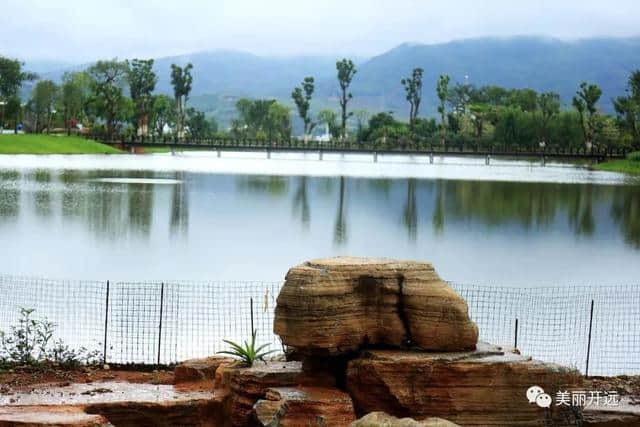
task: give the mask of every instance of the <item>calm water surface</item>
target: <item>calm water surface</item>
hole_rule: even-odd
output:
[[[0,274],[90,279],[281,280],[290,266],[313,257],[340,255],[383,256],[432,261],[445,279],[459,282],[509,285],[622,284],[640,282],[640,183],[614,173],[594,172],[568,165],[492,160],[491,166],[484,166],[484,159],[439,159],[431,166],[426,158],[380,157],[377,163],[365,156],[325,156],[322,162],[311,154],[301,156],[280,154],[267,161],[263,153],[243,154],[188,153],[180,156],[0,156]]]

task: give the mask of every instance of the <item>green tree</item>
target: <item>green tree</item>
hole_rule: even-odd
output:
[[[47,131],[47,135],[50,132],[51,120],[56,103],[58,94],[58,87],[52,80],[40,80],[38,82],[33,90],[32,95],[36,118],[35,131],[38,132],[46,127]]]
[[[573,97],[572,102],[579,114],[583,132],[586,148],[591,149],[595,143],[597,118],[597,104],[602,94],[601,89],[596,85],[585,82],[582,82],[580,86],[580,90],[576,92],[576,96]]]
[[[305,77],[300,87],[295,87],[291,95],[297,108],[299,116],[303,120],[304,126],[303,134],[305,142],[307,140],[316,125],[309,114],[310,104],[314,90],[314,77]]]
[[[360,109],[353,112],[356,119],[357,125],[357,135],[358,141],[364,140],[365,123],[367,122],[370,117],[370,112],[365,109]]]
[[[174,90],[174,95],[176,103],[176,118],[177,138],[184,138],[185,111],[189,95],[191,91],[193,78],[191,72],[193,68],[193,64],[189,63],[185,67],[181,67],[175,64],[171,64],[171,80]]]
[[[62,85],[59,98],[60,109],[62,110],[64,125],[67,130],[67,134],[71,135],[71,128],[74,121],[79,121],[83,113],[89,96],[90,78],[85,72],[75,72],[71,73],[65,73],[62,78]]]
[[[187,119],[186,122],[189,133],[191,137],[196,139],[205,138],[211,135],[211,131],[210,122],[206,118],[204,113],[197,110],[193,108],[188,108],[186,112]]]
[[[413,132],[418,114],[421,101],[423,84],[422,81],[424,69],[420,68],[415,68],[412,73],[411,77],[400,80],[405,90],[406,100],[410,103],[409,124],[410,128]]]
[[[341,138],[345,140],[347,135],[346,126],[347,118],[351,116],[354,113],[347,113],[347,107],[348,103],[353,97],[352,93],[348,92],[347,91],[351,83],[353,78],[357,71],[353,62],[345,58],[340,61],[336,62],[337,76],[341,92],[340,95],[339,101],[341,109]]]
[[[319,112],[317,116],[318,122],[327,126],[328,131],[332,138],[339,138],[341,135],[341,128],[337,122],[337,114],[332,110],[328,109],[324,109]]]
[[[437,95],[439,99],[440,103],[438,107],[438,112],[441,116],[441,143],[443,146],[446,142],[446,101],[448,97],[448,86],[450,82],[450,77],[447,75],[440,75],[437,84]]]
[[[94,105],[97,114],[105,119],[106,125],[106,135],[109,140],[113,138],[116,126],[123,112],[127,107],[125,97],[123,93],[123,88],[127,80],[128,68],[127,63],[112,59],[114,60],[99,61],[88,69],[88,73],[92,80],[91,85],[94,96]]]
[[[459,133],[461,129],[460,120],[458,115],[452,112],[451,112],[447,114],[447,130],[455,135]]]
[[[162,137],[164,134],[164,130],[165,126],[173,126],[175,119],[175,110],[172,99],[165,95],[157,95],[153,97],[151,109],[151,127],[153,131],[157,136]]]
[[[532,113],[537,110],[539,100],[538,95],[536,91],[532,89],[516,89],[509,92],[508,98],[506,101],[508,106],[514,106],[520,108],[522,111]]]
[[[241,136],[272,140],[277,139],[286,139],[290,138],[291,132],[291,121],[289,109],[275,100],[257,99],[259,100],[240,99],[236,104],[236,108],[239,117],[232,122],[232,127],[235,134]]]
[[[127,61],[128,67],[128,80],[131,97],[135,106],[135,125],[136,133],[140,136],[148,136],[149,115],[152,104],[152,93],[157,82],[157,77],[153,69],[154,59],[147,60],[133,59],[131,62]]]
[[[18,124],[22,111],[18,93],[24,81],[31,81],[37,78],[37,74],[23,70],[23,63],[16,59],[9,59],[0,55],[0,102],[4,103],[0,111],[0,129],[4,128],[5,115],[13,115],[14,119],[14,130],[16,134],[18,130]]]
[[[483,103],[474,103],[469,106],[471,122],[472,122],[474,129],[474,136],[478,138],[483,137],[485,125],[493,111],[491,106],[487,104]]]
[[[466,113],[467,105],[470,103],[472,94],[474,90],[473,86],[467,83],[463,84],[457,83],[452,89],[448,91],[448,95],[447,100],[454,111],[455,114],[461,115]]]
[[[554,117],[558,115],[560,111],[560,98],[558,94],[553,92],[546,92],[537,96],[537,109],[539,110],[538,131],[540,142],[546,145],[546,142],[549,136],[549,126]]]
[[[278,102],[273,102],[269,107],[267,118],[267,124],[268,122],[267,131],[269,140],[288,140],[291,136],[291,116],[289,108]]]
[[[618,97],[613,101],[615,110],[618,116],[620,127],[631,135],[634,147],[640,147],[640,70],[635,70],[629,77],[627,90],[628,96]]]

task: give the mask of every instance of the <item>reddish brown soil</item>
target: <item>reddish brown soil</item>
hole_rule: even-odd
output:
[[[69,370],[48,368],[44,369],[24,368],[18,367],[13,369],[0,373],[0,393],[6,388],[11,388],[16,391],[26,390],[36,385],[64,386],[73,383],[83,383],[107,381],[120,381],[136,383],[167,384],[173,384],[173,370],[159,370],[151,372],[146,372],[131,370],[94,368],[88,367],[82,367]]]

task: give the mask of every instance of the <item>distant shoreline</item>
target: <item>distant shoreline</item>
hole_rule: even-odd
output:
[[[119,154],[124,152],[107,145],[91,140],[75,136],[32,134],[4,134],[0,136],[0,154]]]

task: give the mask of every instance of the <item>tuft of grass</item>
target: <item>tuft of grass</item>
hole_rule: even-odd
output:
[[[0,136],[0,154],[118,154],[123,152],[110,146],[76,136],[32,134],[5,134]]]
[[[640,151],[628,154],[626,159],[610,161],[603,163],[595,165],[595,169],[607,171],[618,172],[636,175],[640,175]]]

